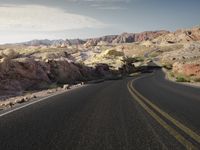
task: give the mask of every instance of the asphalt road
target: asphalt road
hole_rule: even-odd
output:
[[[191,149],[198,148],[199,143],[189,135],[173,124],[170,120],[163,116],[151,107],[145,101],[145,104],[140,103],[141,98],[134,93],[131,87],[138,91],[161,109],[171,115],[174,119],[179,121],[199,135],[200,127],[200,93],[198,89],[175,84],[164,80],[161,71],[156,71],[154,75],[146,74],[144,78],[136,79],[135,77],[112,81],[106,81],[98,84],[94,84],[58,95],[47,99],[0,117],[0,150],[150,150],[148,149],[157,150],[167,149],[172,150],[181,150],[188,149],[187,144],[188,142]],[[157,117],[151,113],[147,110],[153,110],[157,115]],[[169,127],[163,126],[163,120]],[[180,142],[180,138],[179,133],[184,140]],[[175,129],[177,135],[173,135]],[[162,121],[159,123],[159,116]],[[183,141],[187,143],[185,145]]]

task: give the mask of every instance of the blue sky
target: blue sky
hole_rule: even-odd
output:
[[[200,0],[0,0],[0,43],[20,42],[35,39],[41,39],[50,38],[48,39],[83,38],[96,37],[109,34],[118,34],[122,32],[140,32],[150,30],[159,30],[164,29],[173,31],[179,28],[188,28],[193,26],[200,25]]]

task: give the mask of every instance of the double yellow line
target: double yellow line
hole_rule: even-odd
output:
[[[145,109],[148,114],[149,114],[163,127],[178,141],[188,150],[197,150],[197,148],[189,141],[185,138],[173,128],[164,121],[158,114],[162,115],[163,117],[172,123],[177,127],[183,131],[191,138],[200,144],[200,136],[189,128],[184,125],[165,112],[159,108],[149,100],[142,95],[134,88],[132,83],[139,78],[133,80],[128,82],[127,87],[130,93],[134,99],[135,100],[139,103],[142,108]],[[156,112],[158,113],[155,113]]]

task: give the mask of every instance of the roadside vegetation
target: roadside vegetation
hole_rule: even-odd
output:
[[[108,51],[107,55],[117,57],[124,56],[124,53],[120,51],[114,50],[116,49],[112,49]]]
[[[182,76],[177,76],[176,78],[176,82],[190,82],[190,79],[186,77]]]
[[[173,70],[168,70],[167,75],[168,75],[168,79],[173,80],[177,82],[189,82],[193,83],[200,82],[200,78],[198,77],[193,76],[191,75],[192,76],[187,76],[179,74],[175,74],[175,73],[171,71]]]

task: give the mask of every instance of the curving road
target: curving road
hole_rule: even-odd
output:
[[[183,86],[164,80],[162,71],[157,70],[155,73],[142,75],[142,78],[128,78],[120,80],[108,81],[97,84],[93,84],[55,96],[7,114],[0,117],[0,150],[145,150],[150,149],[155,150],[170,149],[168,150],[199,149],[198,137],[200,130],[200,93],[198,89]],[[185,131],[177,124],[154,108],[148,101],[180,123],[189,130]]]
[[[173,82],[166,80],[164,73],[160,70],[156,70],[152,74],[141,77],[133,82],[132,83],[133,88],[134,86],[135,93],[142,102],[143,102],[161,118],[168,125],[173,129],[167,132],[171,132],[174,128],[177,133],[178,131],[178,136],[180,136],[184,139],[179,138],[175,138],[186,147],[191,144],[194,148],[192,149],[200,149],[200,89],[198,88],[182,85],[184,84],[177,84]],[[177,136],[176,132],[175,135],[172,134],[170,135]],[[153,117],[155,116],[150,115]]]

